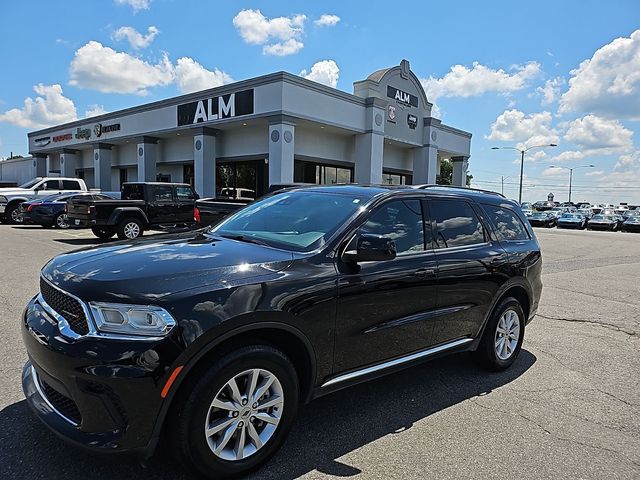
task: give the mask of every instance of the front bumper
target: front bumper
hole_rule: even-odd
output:
[[[613,224],[600,224],[588,223],[588,228],[592,230],[606,230],[610,231],[615,229],[617,225]]]
[[[87,336],[71,340],[62,335],[55,319],[50,316],[34,297],[25,310],[22,325],[22,335],[29,359],[23,371],[22,383],[27,402],[41,421],[58,435],[73,443],[97,452],[126,452],[148,456],[155,446],[155,429],[163,401],[160,394],[178,350],[170,338],[159,340],[114,340]]]
[[[579,229],[583,228],[581,223],[567,222],[558,222],[557,227],[560,228],[575,229]]]
[[[623,224],[622,226],[622,230],[629,232],[640,232],[640,224]]]

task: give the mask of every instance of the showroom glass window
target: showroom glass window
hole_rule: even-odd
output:
[[[530,237],[525,226],[516,214],[508,208],[496,206],[483,205],[484,209],[487,213],[489,217],[493,222],[496,228],[496,232],[499,240],[516,241],[530,240]]]
[[[412,182],[412,176],[407,174],[386,172],[383,172],[382,177],[382,183],[388,185],[410,185]]]
[[[394,200],[381,205],[360,228],[359,233],[379,235],[394,240],[396,245],[397,255],[410,254],[424,251],[425,245],[424,225],[420,200],[410,199],[412,200]]]
[[[460,200],[433,200],[429,203],[430,211],[430,215],[435,227],[434,237],[438,248],[449,248],[481,244],[485,242],[485,232],[479,219],[472,207],[468,202]]]

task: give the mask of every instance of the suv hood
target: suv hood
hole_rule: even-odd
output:
[[[85,249],[60,255],[51,260],[42,270],[42,275],[53,284],[85,300],[131,303],[139,302],[149,303],[175,293],[208,285],[216,285],[222,288],[232,286],[247,279],[276,273],[287,268],[293,260],[293,253],[264,246],[214,236],[198,231],[155,239],[151,238],[132,243],[118,243],[107,246]]]

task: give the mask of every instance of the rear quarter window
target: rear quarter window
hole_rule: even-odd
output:
[[[483,205],[484,210],[495,227],[497,236],[499,240],[514,241],[530,240],[530,236],[525,226],[516,213],[506,207],[491,205]]]
[[[430,215],[435,227],[434,234],[436,244],[438,248],[448,248],[481,244],[486,242],[485,232],[482,224],[471,205],[467,202],[463,200],[430,200],[429,205]]]

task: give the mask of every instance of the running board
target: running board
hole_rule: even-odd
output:
[[[341,375],[329,380],[320,386],[323,388],[371,374],[389,368],[402,365],[406,363],[421,359],[457,347],[464,345],[473,341],[473,338],[464,338],[434,347],[402,357]]]

